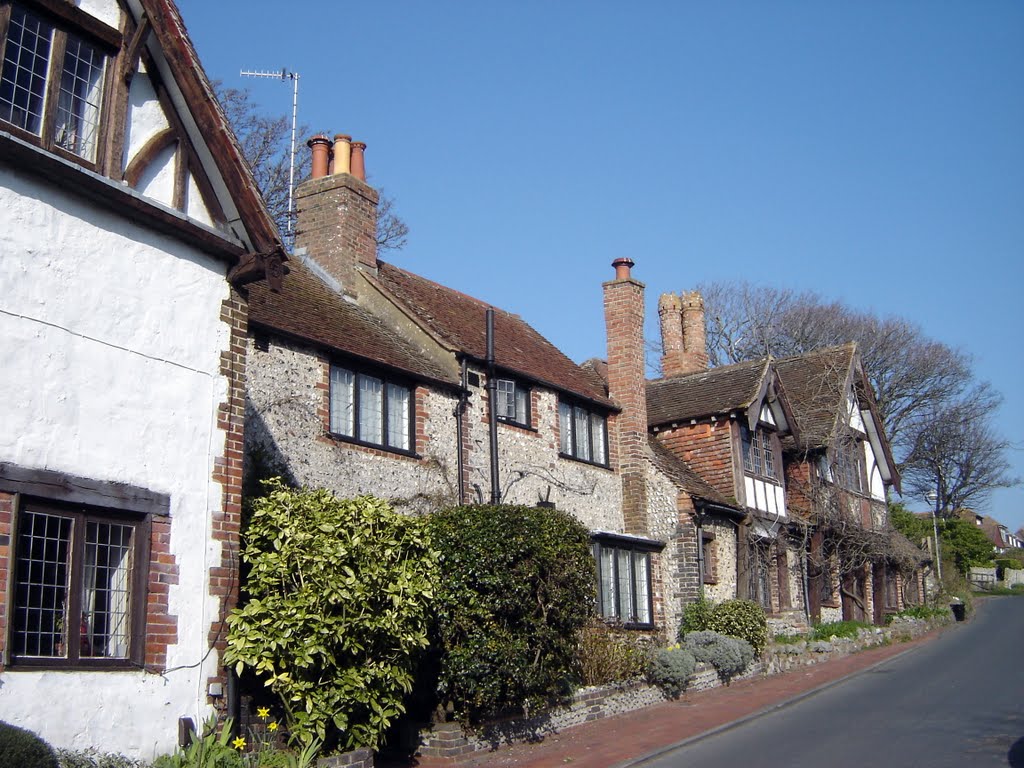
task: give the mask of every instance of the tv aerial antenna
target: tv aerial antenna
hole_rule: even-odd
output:
[[[278,79],[283,82],[291,80],[293,85],[291,136],[288,196],[287,232],[290,240],[294,238],[294,193],[294,185],[296,146],[297,115],[298,90],[300,77],[299,73],[283,68],[279,71],[268,71],[240,70],[240,76],[247,77],[273,79]]]

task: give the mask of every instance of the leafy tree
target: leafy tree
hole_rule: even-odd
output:
[[[970,567],[975,566],[984,567],[991,566],[993,562],[993,544],[978,526],[957,517],[941,520],[939,527],[943,561],[952,560],[960,573],[966,575]]]
[[[932,539],[934,532],[931,520],[922,519],[907,509],[903,503],[889,503],[889,518],[893,527],[913,543],[920,545],[922,541]]]
[[[307,745],[318,739],[347,748],[378,747],[387,728],[405,710],[404,697],[411,689],[417,653],[427,646],[434,585],[438,580],[437,554],[431,547],[424,520],[395,514],[384,501],[370,497],[341,501],[325,490],[290,490],[279,479],[264,482],[265,495],[254,501],[242,558],[251,567],[245,585],[246,603],[230,615],[226,662],[251,671],[280,697],[293,738]]]
[[[592,614],[594,601],[594,566],[588,530],[568,512],[536,507],[474,505],[452,508],[428,517],[432,541],[441,554],[440,563],[444,575],[433,608],[436,618],[436,641],[440,668],[437,688],[443,706],[450,705],[456,716],[473,721],[512,711],[536,712],[567,696],[580,676],[576,639]]]
[[[243,153],[251,168],[257,185],[272,216],[281,232],[289,231],[289,213],[288,208],[291,141],[291,119],[289,115],[270,115],[263,113],[253,99],[249,90],[228,88],[219,82],[213,82],[215,93],[239,141]],[[407,243],[409,227],[397,214],[394,200],[378,188],[380,195],[376,238],[378,251],[401,250]],[[311,155],[300,145],[296,146],[295,184],[308,177],[311,171]],[[310,130],[307,125],[297,127],[297,137],[309,136]]]

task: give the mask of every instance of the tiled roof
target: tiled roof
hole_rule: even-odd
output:
[[[736,508],[735,504],[730,502],[712,486],[705,481],[683,460],[666,448],[655,437],[648,437],[648,443],[655,466],[671,479],[678,486],[695,498],[728,507]]]
[[[281,293],[274,293],[261,283],[251,287],[249,299],[250,324],[268,328],[427,379],[453,384],[458,383],[448,372],[391,330],[375,316],[345,298],[326,284],[298,259],[290,261],[291,270],[285,279]]]
[[[854,343],[828,348],[801,355],[776,360],[775,365],[792,410],[800,428],[801,446],[806,449],[824,448],[831,444],[840,414],[844,412],[846,389],[856,352]]]
[[[705,371],[651,381],[647,385],[648,424],[652,426],[683,420],[728,413],[735,410],[743,410],[750,406],[760,393],[769,365],[768,360],[756,360],[718,367]]]
[[[485,313],[489,305],[474,298],[389,264],[379,262],[378,281],[390,294],[412,312],[432,332],[461,353],[480,361],[486,358],[486,330]],[[498,367],[521,375],[533,381],[609,406],[613,404],[591,374],[584,371],[517,315],[495,308],[495,360]]]

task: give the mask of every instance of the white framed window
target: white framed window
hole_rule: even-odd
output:
[[[496,416],[499,420],[525,427],[529,427],[531,423],[530,402],[530,390],[513,379],[499,378],[496,382]]]
[[[98,148],[105,77],[108,57],[99,47],[84,38],[63,29],[41,14],[28,10],[20,4],[12,4],[3,42],[3,63],[0,69],[0,120],[38,138],[46,148],[58,148],[89,162],[95,162]]]
[[[330,365],[329,424],[330,433],[356,442],[403,452],[412,452],[414,428],[413,413],[413,388],[402,383],[337,365]]]
[[[149,531],[148,518],[67,505],[29,503],[19,511],[15,558],[12,621],[10,638],[12,663],[23,665],[125,667],[141,659],[146,605],[143,554]]]
[[[560,453],[564,456],[603,466],[608,466],[607,435],[607,420],[605,415],[568,401],[559,400]]]
[[[658,546],[652,542],[649,546],[642,543],[625,542],[603,535],[594,537],[593,548],[597,569],[597,602],[598,614],[607,621],[617,622],[630,627],[643,628],[653,627],[653,616],[651,556]]]

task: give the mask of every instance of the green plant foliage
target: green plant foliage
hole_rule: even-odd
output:
[[[793,645],[807,640],[807,635],[801,634],[789,634],[782,633],[774,635],[772,642],[777,645]]]
[[[914,606],[909,606],[898,612],[886,616],[886,623],[889,624],[894,620],[898,618],[903,617],[926,620],[941,617],[947,617],[951,614],[948,605],[938,605],[934,606],[926,605],[916,605]]]
[[[810,636],[810,640],[829,640],[835,638],[844,638],[853,639],[857,637],[861,629],[871,629],[872,625],[864,622],[852,621],[839,621],[837,622],[822,623],[815,625]]]
[[[188,747],[177,749],[173,754],[158,757],[153,764],[154,768],[246,768],[240,750],[244,745],[240,743],[234,743],[232,738],[233,720],[227,717],[218,731],[217,719],[214,714],[203,725],[202,733],[191,732],[192,740]]]
[[[201,734],[191,730],[191,742],[186,748],[180,748],[171,754],[158,757],[153,764],[153,768],[247,768],[242,752],[245,746],[243,738],[233,738],[233,718],[226,718],[218,727],[217,715],[210,715],[203,725]]]
[[[933,526],[930,518],[920,518],[910,511],[901,503],[890,503],[889,508],[890,521],[894,528],[901,533],[914,544],[920,545],[922,541],[933,538],[934,532]]]
[[[0,721],[0,766],[8,766],[22,768],[58,768],[57,755],[47,742],[31,731]]]
[[[751,645],[756,656],[760,656],[767,644],[768,636],[767,622],[764,610],[758,603],[749,600],[736,599],[723,602],[714,608],[708,628],[721,634],[745,640]]]
[[[694,656],[697,662],[709,663],[714,666],[722,681],[728,683],[746,669],[754,659],[754,648],[745,640],[711,631],[689,632],[685,638],[685,646]]]
[[[687,633],[692,632],[707,631],[710,627],[712,614],[714,610],[714,603],[702,595],[696,601],[685,606],[683,611],[683,615],[678,634],[681,641]]]
[[[580,670],[583,684],[587,686],[605,685],[643,677],[650,655],[649,638],[630,631],[615,629],[595,618],[581,631],[579,648]]]
[[[511,711],[539,711],[568,695],[580,675],[576,644],[580,631],[592,614],[594,599],[594,565],[588,530],[567,512],[533,507],[476,505],[450,508],[428,518],[434,544],[441,553],[442,578],[435,603],[437,650],[440,654],[437,691],[442,703],[463,720],[474,721]]]
[[[150,768],[150,762],[130,758],[120,754],[102,752],[91,748],[84,750],[72,750],[60,749],[56,750],[58,765],[62,768]]]
[[[942,550],[943,562],[951,560],[959,572],[966,575],[972,566],[991,567],[993,558],[993,544],[977,525],[958,518],[939,520],[939,527]]]
[[[668,648],[656,650],[648,663],[647,674],[647,681],[659,687],[669,698],[678,698],[685,689],[696,667],[696,660],[691,650],[675,645]]]
[[[403,696],[411,690],[416,653],[428,645],[427,631],[434,585],[438,581],[437,554],[431,547],[424,520],[397,515],[384,501],[370,497],[341,501],[324,490],[291,490],[278,480],[264,482],[265,495],[255,501],[245,538],[244,560],[250,567],[245,589],[248,600],[230,616],[226,660],[240,671],[247,667],[279,695],[293,739],[308,747],[318,739],[346,748],[378,747],[387,728],[404,710]]]

